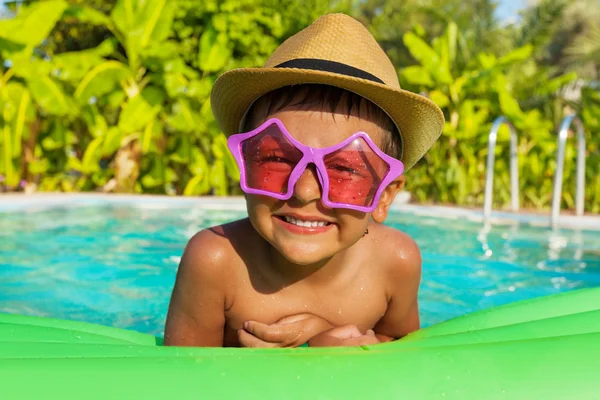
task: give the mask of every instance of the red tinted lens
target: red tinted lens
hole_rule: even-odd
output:
[[[245,168],[247,184],[251,188],[276,193],[283,194],[287,192],[289,178],[293,169],[303,156],[302,152],[285,138],[277,125],[273,124],[266,128],[264,131],[242,143],[242,151],[245,162]]]
[[[342,148],[325,156],[324,161],[329,180],[329,200],[336,203],[344,203],[366,207],[370,206],[377,191],[389,169],[389,165],[371,149],[364,139],[358,138]]]

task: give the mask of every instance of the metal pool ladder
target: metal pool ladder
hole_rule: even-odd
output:
[[[488,137],[488,148],[487,167],[484,200],[484,222],[488,222],[491,215],[492,205],[492,194],[494,170],[495,150],[497,139],[497,133],[501,125],[506,124],[510,130],[510,168],[511,190],[511,209],[515,212],[519,210],[518,166],[517,147],[517,135],[514,126],[504,116],[500,116],[494,121]]]
[[[578,139],[576,181],[576,216],[582,216],[584,209],[584,191],[585,169],[585,155],[586,147],[583,123],[579,117],[575,115],[569,115],[562,120],[559,131],[558,140],[558,147],[556,163],[556,169],[554,178],[551,217],[551,224],[553,229],[558,226],[558,222],[560,210],[560,201],[562,193],[562,189],[564,166],[565,150],[568,131],[572,123],[575,123]]]

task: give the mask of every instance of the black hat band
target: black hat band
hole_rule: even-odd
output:
[[[381,79],[367,72],[349,65],[333,61],[317,59],[303,58],[299,59],[295,59],[284,62],[275,66],[275,68],[291,68],[315,70],[334,73],[364,79],[383,84],[385,84]]]

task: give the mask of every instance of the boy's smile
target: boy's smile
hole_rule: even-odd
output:
[[[329,258],[349,248],[361,238],[367,228],[371,214],[352,210],[326,207],[321,201],[322,191],[314,165],[309,165],[294,186],[293,195],[289,200],[281,200],[259,195],[246,195],[249,217],[256,230],[286,259],[293,264],[302,265],[314,264]],[[354,110],[349,116],[344,108],[334,113],[317,105],[311,106],[304,105],[300,106],[288,106],[271,114],[266,118],[278,118],[294,138],[303,144],[317,148],[324,148],[338,144],[357,132],[366,132],[376,145],[380,147],[384,133],[382,128],[375,122],[369,119],[365,110]],[[258,125],[264,121],[256,121]],[[257,115],[262,115],[258,109]]]
[[[305,216],[293,213],[286,213],[284,214],[276,214],[272,216],[277,220],[281,221],[281,225],[293,233],[304,234],[315,234],[324,232],[329,229],[335,223],[318,216],[314,217],[310,216]]]

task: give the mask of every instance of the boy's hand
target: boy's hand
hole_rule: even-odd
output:
[[[243,347],[296,347],[306,343],[312,338],[318,335],[322,332],[332,329],[332,325],[324,319],[315,315],[307,313],[285,317],[273,324],[269,325],[254,321],[248,321],[244,323],[244,327],[238,331],[238,337],[240,342]]]
[[[309,345],[312,347],[339,346],[355,346],[370,345],[380,343],[379,338],[375,335],[374,331],[370,329],[364,334],[358,329],[356,325],[346,325],[344,326],[325,331],[309,340]]]

